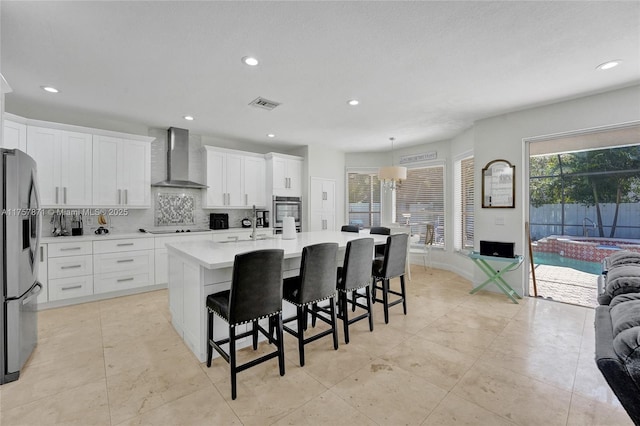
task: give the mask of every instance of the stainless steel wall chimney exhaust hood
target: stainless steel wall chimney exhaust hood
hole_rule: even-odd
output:
[[[168,129],[167,148],[167,179],[163,181],[152,184],[153,187],[192,188],[199,189],[206,188],[208,186],[194,182],[188,180],[189,158],[189,147],[188,149],[189,134],[188,130],[172,127]]]

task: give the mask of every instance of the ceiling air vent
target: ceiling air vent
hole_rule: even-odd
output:
[[[248,104],[252,106],[268,110],[272,110],[278,106],[280,105],[280,103],[273,101],[260,97],[258,97]]]

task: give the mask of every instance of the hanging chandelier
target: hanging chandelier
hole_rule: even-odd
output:
[[[399,182],[407,178],[407,167],[395,166],[393,165],[394,149],[394,144],[395,138],[391,137],[390,139],[392,147],[392,165],[379,168],[378,177],[382,184],[385,189],[395,190]]]

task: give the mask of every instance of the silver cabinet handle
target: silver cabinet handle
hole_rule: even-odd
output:
[[[82,248],[80,247],[68,247],[66,248],[61,248],[60,251],[66,251],[79,250]]]
[[[328,199],[327,194],[326,190],[325,192],[324,190],[322,193],[322,200],[326,200]]]
[[[66,266],[61,266],[60,270],[61,269],[63,270],[66,269],[71,269],[80,268],[83,266],[81,265],[70,265]]]
[[[135,244],[131,242],[129,243],[118,243],[117,245],[118,247],[125,246],[132,246]]]
[[[248,205],[248,194],[245,194],[245,205]]]
[[[57,185],[55,188],[55,203],[58,204],[59,200],[59,188]]]
[[[44,260],[43,246],[40,246],[40,262],[43,262]]]
[[[121,199],[122,201],[121,195],[122,197],[121,191],[122,193],[121,189],[116,190],[118,191],[118,204],[122,204],[122,203]]]
[[[237,236],[228,236],[227,239],[232,239],[230,240],[238,241],[239,237]]]
[[[64,290],[69,290],[82,288],[82,285],[76,285],[74,286],[66,287],[62,287],[61,290],[66,291]]]
[[[134,262],[134,259],[125,259],[121,260],[117,260],[117,263],[123,263]]]
[[[63,187],[63,204],[67,204],[67,187]]]
[[[128,189],[125,189],[124,192],[124,204],[127,205],[128,205]]]
[[[118,279],[117,282],[121,282],[132,281],[135,279],[133,277],[129,277],[129,278]]]

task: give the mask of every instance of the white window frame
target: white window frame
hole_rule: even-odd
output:
[[[463,247],[462,206],[462,161],[472,158],[474,159],[474,195],[476,191],[475,184],[475,159],[472,151],[467,151],[455,157],[454,162],[454,179],[453,188],[454,192],[453,205],[453,247],[456,252],[473,250],[473,247]],[[474,209],[476,208],[475,203],[477,197],[474,196]],[[475,220],[475,212],[474,214],[474,222]]]

